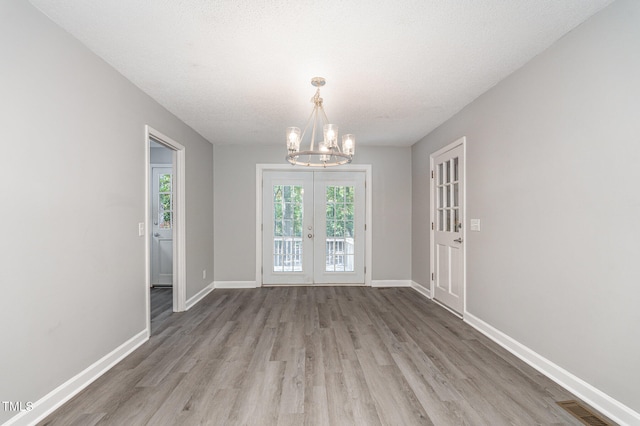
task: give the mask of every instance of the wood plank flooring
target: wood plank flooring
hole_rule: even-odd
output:
[[[157,325],[162,322],[173,313],[173,291],[172,287],[155,287],[150,289],[150,309],[151,331],[153,333]]]
[[[236,290],[216,290],[188,312],[158,317],[149,341],[43,421],[42,425],[440,425],[581,425],[578,421],[556,405],[555,401],[577,399],[566,391],[493,343],[447,311],[408,288],[386,289],[355,287],[280,287]]]

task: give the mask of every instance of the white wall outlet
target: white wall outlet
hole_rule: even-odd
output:
[[[207,272],[206,269],[202,271],[202,278],[205,279],[206,279]]]
[[[470,230],[473,231],[480,231],[480,219],[470,219]]]
[[[145,224],[143,223],[139,223],[138,226],[138,236],[144,236],[145,232]]]

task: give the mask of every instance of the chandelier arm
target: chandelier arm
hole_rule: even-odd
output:
[[[315,143],[315,137],[317,128],[318,114],[318,106],[316,103],[316,105],[313,112],[314,114],[313,127],[311,136],[310,151],[314,151]]]
[[[300,138],[301,143],[302,142],[311,122],[312,117],[313,118],[315,110],[315,107],[314,109],[309,116],[304,128],[304,129]]]
[[[319,107],[321,108],[324,119],[324,124],[330,124],[330,122],[326,113],[322,105]]]

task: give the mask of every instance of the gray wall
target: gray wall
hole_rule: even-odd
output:
[[[145,239],[137,236],[137,223],[145,221],[145,123],[187,146],[187,297],[209,284],[201,279],[202,269],[213,270],[213,146],[172,115],[23,0],[0,1],[0,94],[0,122],[3,164],[0,168],[3,234],[3,243],[0,247],[2,306],[0,310],[0,399],[4,401],[36,401],[145,329]],[[0,409],[0,424],[15,414]]]
[[[214,163],[215,183],[215,281],[255,281],[255,258],[256,236],[255,230],[256,164],[286,164],[284,146],[244,146],[223,145],[215,147]],[[373,239],[373,280],[410,280],[411,274],[411,148],[358,147],[354,164],[371,164],[373,192],[372,203]]]
[[[372,265],[373,271],[372,280],[411,280],[411,240],[412,236],[411,221],[411,148],[371,147],[358,147],[353,164],[372,164],[372,214],[373,226],[372,239],[373,251]]]
[[[640,269],[637,221],[640,216],[640,119],[640,1],[618,0],[482,96],[413,147],[413,279],[428,285],[429,233],[423,222],[428,216],[428,154],[462,136],[467,136],[467,182],[468,218],[482,219],[482,232],[467,232],[467,311],[635,410],[640,412],[640,331]]]

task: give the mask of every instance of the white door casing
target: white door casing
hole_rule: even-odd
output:
[[[344,172],[311,171],[307,170],[297,171],[266,170],[262,172],[261,228],[262,232],[261,282],[266,285],[365,284],[365,271],[366,172],[357,170]]]
[[[458,314],[463,315],[465,308],[465,168],[465,138],[461,139],[431,155],[431,179],[432,196],[431,221],[432,225],[431,248],[432,294],[435,299]]]
[[[151,219],[152,226],[151,233],[151,284],[169,286],[173,285],[173,229],[174,225],[173,192],[173,172],[172,167],[151,165],[152,170],[151,177],[152,181],[151,206],[152,206]]]
[[[185,198],[186,188],[186,148],[176,141],[147,125],[145,125],[145,147],[146,193],[145,212],[146,218],[144,228],[148,236],[153,227],[151,216],[152,207],[151,198],[151,173],[150,150],[152,140],[161,144],[173,151],[173,250],[172,270],[173,274],[173,312],[181,312],[186,310],[186,206]],[[146,275],[145,279],[147,315],[147,331],[150,331],[150,295],[149,288],[151,284],[151,238],[145,238],[145,263]]]

